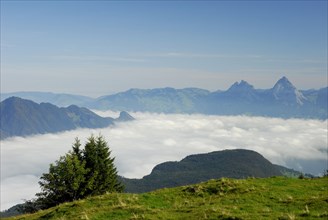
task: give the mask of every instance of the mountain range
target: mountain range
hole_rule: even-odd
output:
[[[256,89],[244,80],[234,83],[227,91],[217,91],[211,92],[207,90],[195,88],[176,89],[172,88],[140,89],[131,89],[127,91],[114,94],[93,99],[87,97],[64,94],[42,93],[34,92],[2,94],[2,99],[13,95],[30,99],[37,102],[49,102],[61,106],[66,107],[66,105],[75,104],[91,109],[121,111],[143,111],[161,113],[197,113],[215,115],[246,115],[263,116],[287,118],[303,118],[328,119],[328,87],[320,89],[302,90],[297,89],[286,77],[282,77],[269,89]]]
[[[121,112],[120,117],[116,119],[106,117],[108,118],[101,117],[86,108],[82,108],[75,105],[71,105],[65,108],[61,106],[61,108],[49,103],[43,103],[39,104],[32,101],[16,97],[11,97],[1,102],[0,105],[1,120],[0,135],[1,139],[14,136],[25,136],[35,134],[51,133],[80,128],[100,128],[112,125],[117,121],[124,121],[133,120],[132,116],[125,112]]]
[[[85,103],[87,103],[93,101],[93,98],[88,97],[84,96],[67,94],[57,94],[49,92],[15,92],[11,93],[1,93],[1,101],[11,97],[19,97],[24,99],[31,100],[37,103],[50,103],[57,106],[62,107],[67,107],[71,105],[74,105],[81,106]]]
[[[242,179],[249,177],[257,177],[262,178],[276,176],[292,176],[297,177],[301,175],[301,173],[285,167],[273,164],[260,154],[254,151],[242,149],[236,149],[234,150],[228,150],[218,151],[202,154],[191,155],[178,162],[165,162],[155,166],[150,174],[140,179],[130,179],[121,177],[121,181],[125,186],[125,192],[135,193],[146,192],[162,188],[173,187],[187,185],[224,177]],[[306,174],[310,177],[312,175]]]

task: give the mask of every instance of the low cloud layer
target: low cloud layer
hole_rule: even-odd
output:
[[[327,121],[292,119],[287,120],[274,118],[235,116],[173,115],[142,113],[132,113],[137,120],[130,122],[121,123],[116,126],[103,129],[82,129],[55,134],[49,134],[23,138],[14,138],[1,141],[1,211],[27,199],[31,199],[38,190],[38,179],[42,173],[48,171],[49,164],[53,162],[70,150],[75,137],[79,137],[83,144],[92,133],[96,135],[100,133],[105,136],[112,151],[120,175],[131,178],[140,178],[150,173],[153,167],[162,162],[180,160],[190,154],[204,153],[218,150],[239,148],[255,150],[274,163],[287,166],[305,172],[310,172],[314,174],[318,174],[327,168]],[[117,113],[109,112],[101,112],[100,115],[115,117]]]

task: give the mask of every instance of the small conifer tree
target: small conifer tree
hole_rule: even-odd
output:
[[[118,181],[117,176],[117,171],[114,165],[114,158],[111,157],[111,152],[109,149],[108,145],[103,136],[101,135],[97,137],[91,136],[88,140],[83,153],[86,164],[88,171],[86,175],[87,177],[87,195],[98,195],[103,194],[107,192],[122,192],[123,188],[122,184]]]
[[[87,170],[85,167],[85,162],[79,160],[77,155],[72,152],[68,152],[65,156],[61,156],[60,159],[55,162],[55,164],[50,164],[49,173],[44,173],[41,177],[39,182],[42,192],[37,194],[36,194],[39,200],[43,205],[45,207],[49,207],[57,205],[61,203],[71,201],[82,198],[84,194],[83,183],[85,180],[85,175]]]
[[[103,136],[96,137],[92,136],[88,139],[84,149],[80,149],[80,140],[76,138],[71,150],[65,156],[61,156],[54,164],[50,164],[49,173],[45,173],[40,177],[41,181],[39,182],[42,192],[37,194],[38,199],[35,201],[39,205],[40,203],[42,208],[48,208],[62,203],[84,198],[90,195],[100,195],[109,192],[123,192],[123,185],[118,181],[116,168],[114,164],[114,158],[111,157],[108,145]]]

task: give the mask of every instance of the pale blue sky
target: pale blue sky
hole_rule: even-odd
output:
[[[300,89],[327,87],[327,1],[193,1],[162,1],[158,2],[140,1],[8,1],[1,0],[1,92],[26,91],[48,91],[98,96],[126,90],[130,88],[151,88],[168,86],[177,88],[198,87],[211,90],[226,89],[234,82],[244,79],[258,88],[269,88],[284,74]]]

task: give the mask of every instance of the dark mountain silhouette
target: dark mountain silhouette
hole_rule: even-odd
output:
[[[281,176],[287,173],[292,174],[301,174],[285,167],[274,165],[257,152],[249,150],[238,149],[236,150],[226,150],[188,156],[179,162],[166,162],[155,166],[150,174],[140,179],[131,179],[123,178],[121,179],[125,186],[126,192],[146,192],[161,188],[179,186],[197,183],[204,181],[225,177],[233,178],[262,177]]]
[[[114,124],[115,119],[111,118],[104,118],[99,116],[86,108],[82,108],[72,105],[66,108],[60,108],[49,103],[44,103],[38,104],[32,101],[14,97],[12,97],[5,100],[0,103],[1,127],[0,131],[1,139],[13,136],[25,136],[35,134],[40,134],[57,132],[79,128],[102,128]],[[126,113],[123,113],[125,120],[130,120],[133,118]]]
[[[117,119],[114,120],[117,122],[122,122],[135,120],[131,115],[124,111],[122,111]]]

